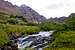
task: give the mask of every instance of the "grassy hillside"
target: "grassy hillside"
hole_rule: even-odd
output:
[[[15,16],[11,15],[9,16],[6,14],[1,13],[0,16],[0,45],[4,45],[3,44],[8,42],[9,41],[9,37],[8,36],[11,32],[17,34],[25,33],[23,34],[28,35],[34,32],[45,31],[55,30],[54,34],[53,32],[53,37],[54,41],[53,39],[52,43],[49,43],[49,46],[43,50],[75,50],[75,17],[74,16],[70,16],[72,17],[66,21],[62,24],[61,22],[61,24],[59,23],[49,22],[47,21],[40,24],[32,23],[28,23],[28,21],[24,18],[21,16]]]
[[[65,23],[61,25],[64,27],[58,26],[54,28],[58,28],[60,29],[55,29],[57,30],[53,33],[53,37],[54,41],[51,41],[53,42],[48,45],[50,46],[44,49],[45,50],[75,50],[75,16],[74,15],[72,16],[71,14],[71,16],[68,20],[64,22]]]
[[[18,34],[25,33],[23,34],[27,35],[33,32],[39,32],[40,30],[41,29],[37,26],[35,25],[38,25],[33,23],[29,23],[25,20],[27,19],[25,19],[21,16],[12,16],[14,15],[8,16],[7,14],[1,13],[0,14],[0,45],[4,45],[3,44],[8,42],[9,40],[9,36],[8,38],[9,33],[13,33]]]

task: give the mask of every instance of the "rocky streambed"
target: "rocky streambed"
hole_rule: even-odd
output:
[[[47,32],[38,32],[38,33],[26,36],[22,35],[22,36],[15,38],[17,37],[13,36],[11,37],[10,35],[10,42],[7,43],[9,44],[5,44],[2,48],[1,46],[1,50],[25,50],[27,47],[32,48],[36,50],[43,50],[43,48],[48,47],[49,42],[52,40],[52,33],[55,31],[49,31]]]
[[[30,47],[35,49],[36,50],[42,50],[42,48],[47,47],[49,43],[52,39],[52,35],[53,31],[48,31],[50,32],[40,32],[36,34],[29,35],[25,37],[22,37],[18,38],[18,42],[17,42],[19,50],[22,50],[26,48],[26,47]]]

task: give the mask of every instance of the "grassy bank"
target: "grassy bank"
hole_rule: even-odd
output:
[[[0,13],[0,46],[3,45],[3,44],[8,42],[10,37],[7,36],[11,33],[19,34],[24,33],[26,35],[28,35],[35,32],[39,32],[40,30],[40,28],[36,25],[38,24],[30,23],[28,21],[27,22],[25,18],[22,17],[24,16],[16,16],[10,15],[10,16],[6,14],[2,13]]]
[[[9,36],[8,38],[8,34],[12,32],[12,33],[19,34],[24,33],[26,35],[30,34],[34,32],[39,32],[40,31],[39,27],[35,26],[28,26],[16,25],[4,24],[0,24],[0,45],[2,45],[7,42],[8,42]]]
[[[75,50],[75,48],[71,48],[64,47],[60,48],[46,48],[43,50]]]

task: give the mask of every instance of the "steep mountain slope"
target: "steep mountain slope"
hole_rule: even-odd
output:
[[[13,15],[22,16],[27,19],[27,21],[31,22],[35,22],[36,23],[40,22],[44,20],[45,20],[47,19],[43,16],[39,14],[31,8],[25,5],[23,5],[19,7],[10,3],[10,2],[2,0],[0,0],[0,12],[5,13],[9,15]]]
[[[42,15],[38,15],[40,14],[36,12],[36,11],[29,7],[25,5],[21,5],[20,8],[21,11],[23,16],[27,16],[25,17],[28,21],[32,21],[36,23],[37,23],[37,20],[39,22],[47,19],[43,16]]]
[[[8,1],[0,0],[0,12],[7,13],[8,14],[17,15],[21,13],[16,5],[13,5],[9,2]]]

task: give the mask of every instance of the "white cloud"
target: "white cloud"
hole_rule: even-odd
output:
[[[70,13],[75,12],[75,0],[7,0],[11,2],[12,2],[12,3],[20,6],[21,4],[25,4],[29,6],[35,10],[42,15],[44,15],[46,18],[55,17],[68,16]]]

